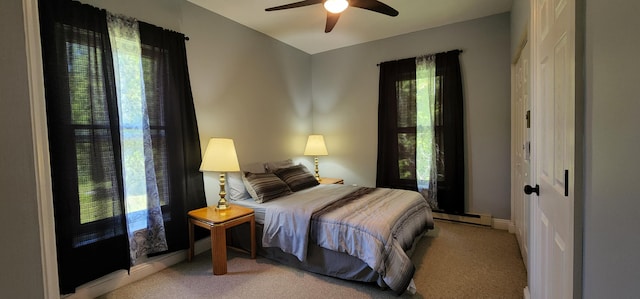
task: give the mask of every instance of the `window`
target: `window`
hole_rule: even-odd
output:
[[[424,191],[420,186],[423,174],[429,172],[429,167],[435,167],[435,181],[429,184],[437,183],[437,202],[430,201],[432,208],[452,213],[464,213],[464,160],[462,88],[458,56],[459,50],[435,54],[435,71],[433,75],[433,107],[433,119],[427,121],[431,114],[424,113],[419,95],[422,87],[416,77],[416,58],[385,62],[380,65],[380,97],[379,102],[377,186],[406,189],[420,191],[428,200],[434,195],[431,190]],[[434,135],[424,135],[422,126],[431,126]],[[436,153],[433,157],[429,155],[421,155],[425,152]]]
[[[416,150],[418,142],[425,142],[425,146],[432,147],[436,149],[428,149],[437,151],[437,173],[439,182],[444,182],[444,153],[439,150],[442,146],[443,139],[442,134],[443,130],[441,102],[441,96],[437,94],[439,79],[440,78],[436,77],[436,96],[435,119],[433,123],[435,136],[433,139],[425,140],[419,140],[417,130],[418,123],[424,123],[427,121],[417,121],[422,114],[418,113],[415,86],[416,82],[411,80],[404,80],[396,82],[398,93],[398,158],[399,178],[402,180],[408,180],[408,184],[417,179],[416,165],[418,164]],[[429,161],[421,164],[426,165],[432,161]]]

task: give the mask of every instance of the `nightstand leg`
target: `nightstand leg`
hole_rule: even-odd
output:
[[[256,258],[256,247],[255,228],[255,218],[253,215],[250,222],[250,227],[251,247],[251,258],[254,259]]]
[[[227,273],[227,263],[226,240],[226,235],[224,226],[213,226],[211,229],[212,254],[213,270],[213,275],[222,275]]]

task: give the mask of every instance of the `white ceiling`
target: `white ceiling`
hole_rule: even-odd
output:
[[[189,0],[188,1],[241,24],[272,37],[310,54],[314,54],[330,50],[426,29],[510,11],[514,0],[383,0],[381,1],[399,11],[399,16],[392,17],[362,9],[350,7],[342,14],[334,29],[329,33],[324,33],[326,12],[321,4],[278,11],[266,12],[265,8],[301,1],[299,0]]]

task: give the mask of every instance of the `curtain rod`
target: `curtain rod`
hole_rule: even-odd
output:
[[[454,49],[456,50],[444,51],[446,52],[433,53],[436,54],[445,53],[453,51],[459,51],[459,53],[463,53],[463,50],[461,49]],[[380,66],[381,63],[377,63],[379,64],[376,64],[376,66]],[[427,55],[429,55],[428,53]]]

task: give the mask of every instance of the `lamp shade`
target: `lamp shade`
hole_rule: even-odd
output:
[[[240,171],[240,169],[234,144],[233,139],[221,138],[211,138],[205,151],[200,168],[200,171],[226,172],[233,172]]]
[[[328,155],[328,153],[324,140],[323,135],[309,135],[308,139],[304,153],[304,155],[313,156],[321,156]]]

